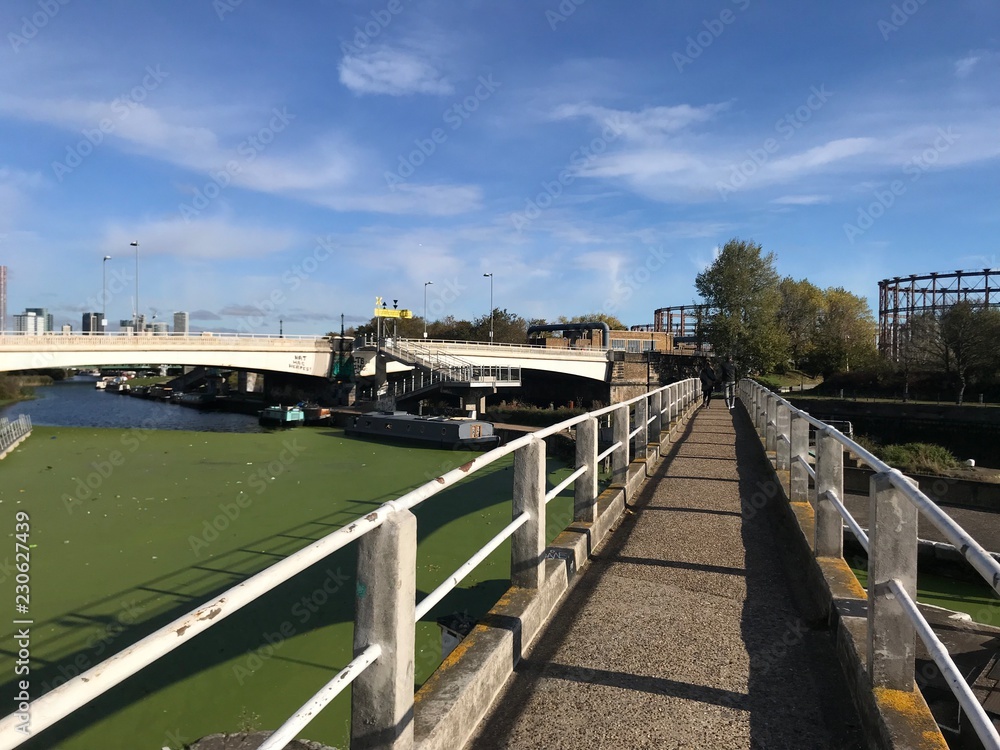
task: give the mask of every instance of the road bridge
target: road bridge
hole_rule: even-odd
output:
[[[308,721],[352,685],[351,748],[450,750],[463,747],[851,747],[946,748],[922,693],[929,672],[917,669],[918,645],[961,707],[958,727],[977,734],[986,748],[1000,748],[1000,736],[973,689],[933,629],[915,601],[918,514],[928,519],[995,591],[1000,585],[1000,564],[906,478],[848,438],[750,381],[742,381],[736,410],[698,409],[697,383],[689,378],[526,435],[443,474],[319,539],[190,611],[31,703],[32,730],[36,734],[341,548],[358,544],[353,659],[324,685],[303,686],[302,705],[258,750],[278,750],[295,737],[309,737]],[[416,586],[418,519],[412,509],[510,454],[513,458],[511,523],[425,595]],[[510,588],[414,696],[415,628],[488,555],[509,539]],[[867,533],[844,508],[843,458],[848,450],[873,469]],[[574,437],[576,470],[554,488],[546,485],[547,437],[569,433]],[[845,522],[869,555],[867,590],[861,587],[843,557]],[[575,497],[572,518],[548,518],[547,503],[571,486]],[[0,749],[19,745],[17,713],[0,721]],[[598,476],[605,460],[611,475],[602,487]],[[549,522],[564,529],[550,542]],[[610,445],[599,440],[608,424]]]

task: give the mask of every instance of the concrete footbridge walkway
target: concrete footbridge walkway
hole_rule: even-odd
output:
[[[780,561],[782,540],[777,538],[768,514],[747,500],[774,482],[746,413],[717,404],[697,411],[668,455],[635,499],[617,531],[594,553],[590,565],[556,611],[466,748],[831,748],[863,747],[859,722],[828,631],[813,629],[797,606]]]

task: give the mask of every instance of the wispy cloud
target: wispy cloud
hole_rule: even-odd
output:
[[[812,205],[825,204],[831,202],[831,196],[827,195],[808,194],[802,195],[787,195],[776,198],[770,202],[781,205]]]
[[[454,93],[454,87],[431,63],[414,53],[383,46],[376,49],[367,50],[354,55],[346,54],[339,65],[340,82],[353,92],[360,94],[383,94],[397,96],[416,94],[445,95]]]
[[[223,219],[213,218],[188,222],[179,218],[142,223],[131,226],[114,225],[107,229],[102,244],[108,251],[129,246],[131,241],[139,240],[141,254],[165,255],[199,259],[230,259],[264,257],[287,250],[301,238],[295,232],[242,223],[236,224]]]
[[[981,55],[973,54],[955,62],[955,75],[960,78],[963,78],[969,75],[983,58]]]

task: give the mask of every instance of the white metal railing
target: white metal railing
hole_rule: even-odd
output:
[[[32,431],[32,424],[30,416],[22,414],[16,419],[12,421],[5,418],[0,421],[0,453],[9,449],[13,444]]]
[[[652,432],[640,434],[635,452],[647,450],[643,440],[645,434],[658,438],[697,399],[694,379],[674,383],[623,402],[574,417],[505,444],[388,502],[235,586],[30,703],[32,737],[304,570],[354,541],[358,541],[358,581],[374,581],[356,601],[355,658],[303,705],[261,748],[275,750],[297,735],[346,686],[354,684],[354,701],[372,694],[378,685],[393,684],[394,695],[378,694],[364,721],[352,721],[352,739],[362,734],[396,731],[401,723],[411,722],[414,708],[412,679],[385,679],[392,674],[393,662],[382,663],[384,654],[391,654],[397,664],[402,654],[413,665],[415,624],[449,593],[487,556],[509,538],[511,540],[511,584],[527,589],[539,589],[545,565],[546,502],[574,483],[574,521],[595,521],[598,493],[597,474],[600,460],[612,457],[612,484],[624,485],[630,460],[629,432],[634,408],[637,421],[646,426],[646,414],[653,414]],[[415,601],[417,518],[409,511],[433,496],[511,453],[514,455],[512,522],[418,603]],[[546,437],[567,429],[576,428],[576,470],[550,493],[545,492]],[[0,750],[11,750],[29,738],[15,730],[21,720],[17,713],[0,720]],[[613,445],[598,456],[598,419],[610,415],[614,435]],[[381,630],[387,611],[402,613],[403,629]],[[412,746],[412,740],[393,745],[399,750]],[[406,707],[402,716],[393,707]]]
[[[789,468],[788,495],[793,502],[811,502],[815,512],[814,553],[816,557],[843,557],[843,530],[845,521],[868,554],[868,673],[872,686],[912,692],[915,682],[913,639],[919,634],[986,748],[1000,748],[1000,736],[952,659],[914,603],[916,597],[918,516],[922,515],[947,538],[995,592],[1000,593],[1000,563],[910,480],[829,424],[817,420],[751,379],[740,381],[740,395],[757,430],[764,436],[767,450],[776,452],[775,466]],[[869,534],[865,533],[844,505],[844,450],[850,451],[874,471],[869,492]],[[815,428],[815,468],[809,467],[810,427]]]
[[[527,344],[517,344],[500,342],[424,339],[393,339],[392,343],[401,348],[414,345],[445,352],[464,349],[481,350],[497,349],[512,356],[525,356],[533,358],[548,357],[567,359],[607,360],[609,350],[601,348],[582,348],[578,349]],[[375,337],[367,337],[364,343],[368,346],[375,346]],[[476,356],[488,356],[491,351],[475,351]],[[383,337],[383,347],[387,343]]]

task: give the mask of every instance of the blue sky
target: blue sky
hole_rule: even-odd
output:
[[[103,265],[108,272],[108,318],[130,318],[135,289],[133,240],[140,243],[139,309],[162,319],[185,309],[199,328],[264,333],[318,333],[370,317],[376,294],[422,314],[426,281],[429,317],[473,318],[488,312],[491,272],[496,305],[528,317],[554,319],[601,310],[632,324],[652,322],[654,308],[696,302],[693,279],[729,237],[753,239],[777,255],[779,273],[875,298],[879,278],[912,273],[997,266],[1000,174],[1000,6],[991,0],[812,3],[752,0],[682,2],[379,0],[243,1],[7,0],[0,24],[0,261],[10,268],[8,313],[43,305],[78,329],[82,311],[100,308]]]

